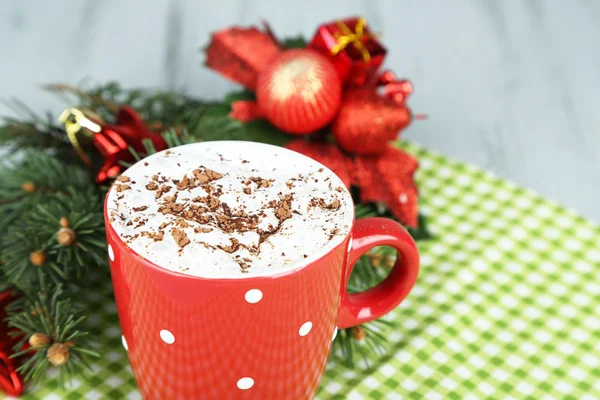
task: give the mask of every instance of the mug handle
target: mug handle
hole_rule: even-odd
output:
[[[353,228],[351,245],[346,266],[338,323],[340,329],[351,327],[365,323],[381,317],[392,310],[400,304],[411,290],[415,283],[419,272],[419,255],[414,241],[408,232],[398,222],[388,219],[376,217],[357,219]],[[363,292],[348,294],[347,288],[350,275],[357,260],[369,250],[377,246],[390,246],[395,248],[398,254],[395,264],[386,279],[377,285]]]

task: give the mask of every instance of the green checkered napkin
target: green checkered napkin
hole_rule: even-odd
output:
[[[422,207],[435,238],[420,244],[422,267],[417,285],[401,306],[386,317],[400,321],[398,330],[385,332],[389,340],[386,356],[378,356],[365,347],[370,359],[358,361],[360,368],[351,370],[330,361],[317,399],[536,399],[567,399],[580,400],[600,398],[600,228],[577,215],[528,191],[471,166],[456,162],[413,145],[407,145],[407,150],[419,157],[421,166],[418,175]],[[62,391],[51,379],[31,389],[25,399],[140,399],[123,347],[110,283],[86,294],[95,312],[87,321],[101,345],[98,349],[104,356],[93,364],[94,374],[71,382],[71,389]]]

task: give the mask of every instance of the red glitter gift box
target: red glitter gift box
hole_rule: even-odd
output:
[[[387,51],[376,39],[375,35],[371,33],[364,18],[349,18],[349,19],[334,21],[320,26],[308,47],[312,48],[326,55],[330,58],[344,83],[350,86],[357,86],[364,85],[378,70],[382,63]]]

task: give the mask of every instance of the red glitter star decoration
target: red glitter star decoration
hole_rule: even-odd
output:
[[[414,174],[418,167],[418,161],[410,155],[399,149],[390,146],[382,153],[375,156],[358,156],[354,158],[354,169],[353,174],[355,183],[360,189],[360,202],[382,202],[400,222],[411,227],[418,227],[418,190],[414,180]]]
[[[309,142],[299,139],[289,143],[286,147],[312,158],[329,168],[339,177],[348,188],[354,185],[360,189],[360,202],[368,202],[383,203],[400,222],[410,227],[418,227],[418,190],[414,180],[414,175],[418,167],[418,161],[407,153],[390,145],[381,153],[376,155],[344,155],[334,143]]]

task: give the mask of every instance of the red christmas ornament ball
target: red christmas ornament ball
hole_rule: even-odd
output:
[[[412,120],[412,114],[409,108],[403,103],[399,103],[388,97],[380,95],[374,88],[361,88],[346,91],[339,112],[331,126],[332,133],[338,144],[345,150],[350,153],[370,155],[379,154],[387,149],[389,141],[396,139],[400,131],[410,124]]]
[[[326,57],[311,49],[294,49],[281,52],[268,67],[259,74],[256,89],[257,102],[261,112],[268,121],[278,128],[286,132],[294,134],[306,134],[311,133],[327,125],[336,115],[341,103],[342,83],[332,63]]]

